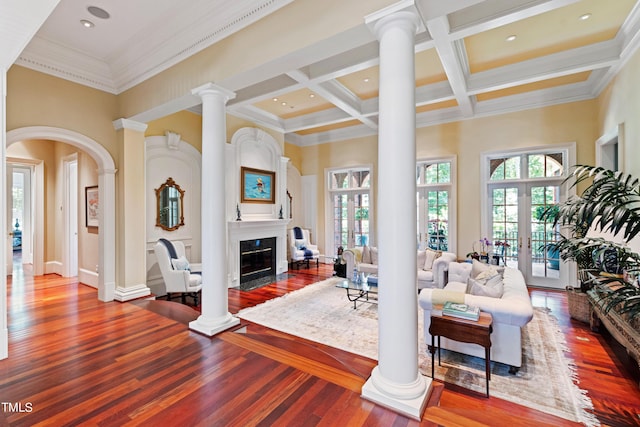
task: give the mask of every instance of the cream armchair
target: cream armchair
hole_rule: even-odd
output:
[[[185,255],[185,248],[183,242],[179,241],[171,241],[164,239],[159,239],[154,248],[158,264],[164,280],[168,301],[172,298],[171,294],[176,293],[180,294],[182,303],[186,305],[186,296],[192,296],[196,305],[198,305],[199,293],[202,287],[201,264],[189,263]]]
[[[299,267],[300,263],[306,262],[308,268],[311,260],[315,260],[318,268],[319,264],[319,256],[320,254],[317,246],[310,243],[310,233],[308,229],[302,229],[298,227],[294,227],[294,229],[289,229],[289,240],[290,260],[292,265],[295,264]],[[296,239],[296,228],[299,230],[299,236],[300,238]]]

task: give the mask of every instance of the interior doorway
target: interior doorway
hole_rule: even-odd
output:
[[[34,241],[33,237],[34,223],[33,209],[34,203],[34,177],[35,171],[33,165],[11,162],[7,162],[7,176],[9,200],[7,217],[10,230],[10,246],[9,251],[11,264],[7,269],[8,274],[14,274],[14,270],[23,271],[23,265],[29,265],[28,271],[32,271],[34,255]]]

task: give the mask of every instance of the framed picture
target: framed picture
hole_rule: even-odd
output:
[[[241,167],[241,203],[275,203],[275,172],[250,168],[246,167]]]
[[[98,215],[99,207],[99,195],[98,186],[93,186],[89,187],[85,187],[85,213],[86,227],[98,227],[99,225]]]

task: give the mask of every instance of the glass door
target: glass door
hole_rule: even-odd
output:
[[[337,253],[340,246],[345,249],[350,247],[370,245],[371,195],[371,174],[368,166],[354,169],[329,171],[327,175],[332,219],[332,228],[327,227],[327,230],[332,230],[333,236],[326,235],[333,240],[333,254]]]
[[[334,193],[332,197],[334,220],[333,218],[334,249],[337,254],[337,248],[341,245],[344,249],[351,247],[369,245],[370,226],[369,228],[370,204],[369,193],[355,192],[347,193]]]
[[[546,244],[559,240],[559,235],[552,222],[544,219],[542,215],[547,209],[560,201],[561,194],[560,185],[540,185],[529,183],[498,185],[490,185],[491,203],[491,236],[494,254],[500,258],[502,264],[519,269],[523,272],[527,284],[547,287],[562,288],[561,272],[562,266],[558,253],[545,249]]]
[[[418,248],[422,250],[429,248],[434,250],[449,251],[449,215],[450,195],[448,190],[433,190],[422,188],[417,191],[418,221],[417,225],[418,233]]]

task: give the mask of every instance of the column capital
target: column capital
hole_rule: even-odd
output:
[[[380,39],[385,29],[389,28],[389,26],[396,28],[404,26],[414,34],[426,30],[414,0],[403,0],[371,14],[365,17],[365,23],[376,37]]]
[[[122,118],[112,121],[113,125],[116,130],[128,129],[140,132],[144,132],[147,128],[147,124],[128,119]]]
[[[196,88],[192,89],[191,93],[194,95],[200,96],[201,98],[207,95],[215,94],[218,95],[222,95],[225,99],[225,104],[230,100],[234,99],[236,96],[235,92],[230,91],[220,86],[210,82]]]

